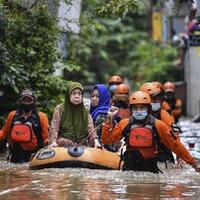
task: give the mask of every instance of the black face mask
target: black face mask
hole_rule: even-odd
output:
[[[128,108],[128,104],[126,102],[120,101],[118,102],[116,102],[115,106],[119,108],[123,108],[124,109]]]
[[[33,109],[34,105],[35,104],[30,104],[24,105],[26,104],[21,104],[20,107],[23,111],[28,113],[29,112]]]
[[[169,100],[175,99],[173,98],[175,97],[173,92],[167,92],[165,93],[164,94],[164,99]]]

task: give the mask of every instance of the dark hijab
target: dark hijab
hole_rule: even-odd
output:
[[[70,95],[74,89],[80,89],[83,93],[83,87],[80,83],[76,82],[69,82],[66,91],[65,101],[62,107],[62,113],[60,125],[60,135],[75,142],[79,142],[85,138],[87,137],[88,131],[87,133],[88,121],[88,112],[85,107],[83,103],[83,100],[80,104],[76,105],[73,105],[70,101]]]

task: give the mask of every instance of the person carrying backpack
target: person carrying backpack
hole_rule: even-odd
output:
[[[102,144],[111,144],[115,143],[125,137],[126,146],[126,150],[121,158],[124,162],[123,169],[126,170],[143,171],[147,171],[155,173],[159,173],[160,171],[157,165],[158,153],[158,141],[161,140],[165,146],[171,150],[179,157],[187,163],[194,167],[197,172],[200,172],[197,161],[195,160],[173,132],[169,126],[160,120],[157,119],[150,114],[151,110],[151,99],[149,94],[145,92],[141,91],[137,91],[132,94],[129,99],[129,103],[132,111],[132,115],[130,118],[121,120],[115,127],[112,127],[111,121],[110,119],[119,111],[115,110],[109,111],[108,114],[107,119],[102,130]]]
[[[19,108],[9,113],[5,124],[0,131],[0,140],[7,139],[9,146],[10,152],[9,156],[8,161],[16,163],[28,162],[33,154],[41,148],[47,145],[49,124],[48,119],[45,113],[38,111],[36,107],[36,98],[33,91],[29,89],[24,89],[21,93],[19,100]]]

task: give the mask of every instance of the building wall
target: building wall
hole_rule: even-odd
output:
[[[186,54],[185,59],[185,79],[187,83],[187,114],[190,116],[194,116],[198,114],[200,114],[200,73],[200,47],[190,47]]]
[[[67,31],[75,33],[73,34],[78,34],[80,30],[80,27],[78,22],[81,12],[81,0],[73,0],[71,5],[67,5],[64,0],[61,0],[57,7],[54,7],[53,4],[52,0],[49,0],[49,4],[51,8],[51,13],[52,13],[58,17],[58,24],[60,28],[60,35],[58,43],[58,48],[63,58],[63,60],[67,59]],[[62,76],[63,72],[63,71],[62,67],[57,67],[55,72],[54,75],[58,76]],[[59,66],[59,62],[58,65]]]

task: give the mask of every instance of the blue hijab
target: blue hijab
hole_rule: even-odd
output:
[[[92,92],[96,89],[98,90],[99,94],[99,102],[98,106],[94,106],[90,105],[90,113],[92,116],[94,122],[99,114],[104,114],[106,115],[111,105],[110,104],[110,95],[109,91],[105,85],[103,84],[98,84],[93,88]]]

